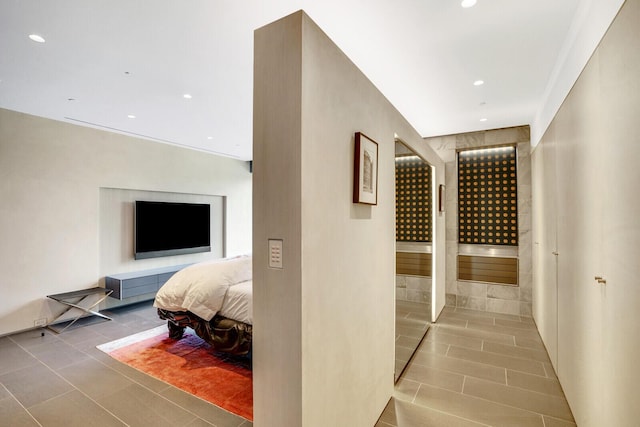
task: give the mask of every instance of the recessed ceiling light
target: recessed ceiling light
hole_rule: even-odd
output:
[[[192,95],[187,93],[185,93],[184,95],[183,93],[183,98],[188,99],[192,99]]]
[[[30,34],[29,37],[32,41],[40,43],[44,43],[45,41],[45,40],[42,36],[35,34]]]
[[[137,117],[134,115],[130,114],[126,116],[131,119],[135,119]]]
[[[462,0],[461,5],[464,8],[469,8],[474,6],[477,2],[477,0]]]
[[[484,84],[484,81],[482,80],[477,80],[473,82],[473,85],[476,86],[480,86]]]
[[[207,139],[209,140],[213,140],[213,137],[212,136],[208,136]]]
[[[480,122],[486,122],[487,120],[487,118],[482,118],[481,117]]]

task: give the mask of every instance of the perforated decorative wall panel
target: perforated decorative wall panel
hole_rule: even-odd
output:
[[[396,240],[406,242],[432,242],[432,215],[431,166],[415,155],[396,157]]]
[[[459,243],[498,245],[518,245],[517,175],[517,154],[515,146],[468,150],[458,152],[458,226]]]

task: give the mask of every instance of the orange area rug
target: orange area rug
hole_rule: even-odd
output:
[[[253,421],[252,376],[250,362],[247,358],[236,357],[214,352],[211,346],[188,329],[182,339],[177,341],[168,338],[167,327],[163,326],[138,334],[99,346],[98,348],[118,360],[141,371],[246,419]]]

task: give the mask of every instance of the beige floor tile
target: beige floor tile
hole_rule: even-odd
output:
[[[521,316],[521,322],[527,323],[535,325],[535,320],[531,317]]]
[[[150,390],[159,393],[171,386],[167,383],[155,378],[112,358],[105,353],[98,351],[108,359],[107,366],[122,374],[127,378],[136,383],[141,385]]]
[[[545,423],[545,427],[575,427],[576,423],[557,419],[552,417],[544,416],[543,418]]]
[[[124,389],[134,384],[132,381],[116,371],[105,366],[99,362],[93,359],[89,359],[64,368],[58,371],[61,376],[75,387],[93,399],[99,399],[116,391]]]
[[[413,318],[409,318],[405,317],[406,318],[400,318],[396,319],[396,325],[408,328],[418,329],[422,331],[426,331],[429,325],[425,321]]]
[[[63,394],[67,393],[74,388],[44,365],[38,364],[5,374],[0,376],[0,383],[27,409],[32,406],[46,401]]]
[[[464,379],[463,375],[444,370],[436,369],[415,363],[411,363],[405,370],[403,373],[403,378],[409,379],[420,383],[427,384],[453,391],[462,392],[462,387]]]
[[[515,337],[515,345],[519,347],[523,347],[546,351],[546,350],[542,341],[539,337],[533,338],[534,339],[519,337]]]
[[[408,319],[418,320],[422,322],[431,323],[431,316],[430,309],[427,313],[427,311],[423,312],[410,312],[407,316]]]
[[[542,376],[546,375],[542,362],[517,358],[481,351],[472,350],[459,347],[451,346],[447,354],[448,357],[472,361],[483,364],[525,372]]]
[[[404,360],[407,361],[410,359],[414,352],[412,348],[397,346],[396,344],[395,351],[396,349],[395,357],[400,360]]]
[[[414,338],[422,338],[427,330],[423,330],[415,328],[403,326],[396,326],[396,336],[404,336]]]
[[[46,401],[30,408],[31,413],[42,426],[54,427],[87,426],[85,425],[119,427],[127,425],[105,410],[89,398],[77,390],[74,390],[68,393]]]
[[[398,426],[457,425],[450,420],[437,422],[415,411],[415,407],[424,406],[433,411],[455,417],[456,421],[473,422],[488,426],[529,426],[562,427],[575,426],[571,413],[532,318],[524,318],[512,315],[502,315],[465,309],[445,307],[439,321],[431,327],[396,388],[395,399],[396,403],[385,410],[385,416],[378,422],[379,427]],[[402,419],[396,409],[401,406],[407,408]],[[459,380],[462,375],[462,394]]]
[[[433,328],[429,332],[426,337],[426,341],[430,341],[435,342],[440,344],[455,345],[472,349],[478,350],[482,350],[482,344],[483,340],[481,338],[469,337],[452,334],[442,332],[441,333],[442,329],[438,329]]]
[[[443,326],[450,326],[462,328],[466,328],[468,321],[463,319],[456,318],[451,316],[446,316],[444,317],[439,319],[437,323],[438,325]]]
[[[559,382],[555,379],[545,378],[535,375],[528,374],[516,371],[507,370],[507,385],[541,393],[564,398],[563,392]]]
[[[566,401],[563,397],[552,396],[517,388],[494,383],[476,378],[466,378],[463,393],[469,395],[526,410],[550,416],[568,421],[573,421],[573,417]]]
[[[468,329],[487,332],[490,333],[506,335],[510,336],[523,338],[533,340],[540,340],[537,330],[517,328],[507,326],[497,325],[469,324]]]
[[[397,400],[393,398],[388,405],[380,419],[378,426],[414,427],[423,426],[469,427],[480,427],[484,425],[466,419],[421,406]]]
[[[449,348],[449,344],[434,341],[426,339],[422,341],[422,342],[416,351],[432,353],[441,355],[445,355]]]
[[[418,392],[415,400],[416,404],[440,411],[469,420],[492,426],[505,427],[527,427],[532,426],[543,427],[543,420],[541,415],[528,411],[478,398],[473,396],[457,393],[423,384]]]
[[[7,397],[3,398],[0,398],[0,425],[16,427],[36,427],[39,425],[20,404],[12,397]],[[0,385],[0,392],[4,389]]]
[[[197,418],[188,412],[155,393],[139,385],[135,384],[98,400],[98,403],[128,425],[151,425],[155,427],[185,425]]]
[[[495,326],[503,326],[513,328],[537,331],[535,324],[529,322],[525,322],[521,320],[519,321],[500,319],[495,319]]]
[[[491,318],[509,320],[516,321],[520,321],[521,317],[517,315],[497,313],[469,309],[457,307],[454,312],[457,313],[463,313],[471,316],[482,317],[487,317]]]
[[[395,385],[394,390],[394,396],[395,398],[403,401],[412,402],[421,384],[420,382],[415,381],[408,379],[403,376]]]
[[[39,364],[38,360],[32,356],[13,342],[6,339],[0,349],[0,375],[25,368],[30,366],[34,366]]]
[[[36,346],[30,348],[30,353],[36,357],[47,366],[52,369],[56,370],[90,358],[87,354],[75,348],[70,344],[61,340],[57,340],[57,341]]]
[[[244,419],[223,409],[209,403],[197,397],[187,393],[174,387],[169,388],[160,394],[184,409],[213,424],[217,427],[236,427],[240,425]]]
[[[545,351],[506,345],[489,342],[485,342],[482,349],[483,351],[493,353],[505,355],[520,358],[539,361],[540,362],[549,362],[548,354]]]
[[[156,310],[149,301],[110,311],[114,321],[86,325],[57,335],[44,330],[46,336],[42,337],[39,329],[0,338],[0,426],[56,426],[73,427],[125,425],[119,416],[127,419],[130,426],[164,425],[194,427],[251,427],[252,423],[125,365],[96,349],[96,345],[111,341],[113,337],[128,335],[135,331],[166,323],[158,319]],[[118,413],[118,417],[98,404],[96,400]],[[28,407],[21,406],[20,401]]]
[[[402,336],[398,335],[396,341],[396,347],[416,348],[419,344],[421,340],[421,339],[417,337],[412,337]]]
[[[554,368],[553,367],[551,363],[543,363],[543,366],[545,370],[546,376],[549,378],[555,379],[557,380],[558,379]]]
[[[396,380],[397,381],[400,377],[402,372],[405,368],[407,364],[407,361],[399,360],[401,359],[396,358],[394,364],[394,380]]]
[[[514,345],[515,343],[513,335],[501,333],[494,331],[489,331],[481,329],[482,325],[472,328],[464,328],[442,325],[437,325],[436,330],[439,333],[443,333],[465,337],[474,338],[487,341],[499,343],[507,345]],[[492,327],[487,325],[487,329]]]
[[[423,365],[431,368],[450,372],[484,379],[502,384],[506,384],[506,373],[505,369],[471,361],[436,355],[431,353],[417,353],[413,359],[412,364]]]
[[[453,311],[445,313],[440,317],[443,318],[458,319],[462,320],[488,324],[494,324],[496,319],[492,316],[481,315],[477,315],[473,313],[465,312],[460,311],[460,312]]]

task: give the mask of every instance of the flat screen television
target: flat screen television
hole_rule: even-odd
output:
[[[135,259],[142,259],[175,255],[187,254],[210,251],[210,204],[204,204],[144,201],[136,201],[134,213],[134,253]]]

